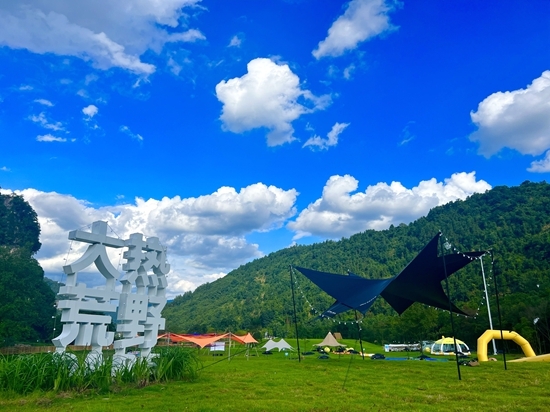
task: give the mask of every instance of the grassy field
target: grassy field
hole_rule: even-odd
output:
[[[330,359],[318,359],[317,355],[305,356],[300,363],[296,358],[279,353],[268,356],[259,354],[246,358],[243,352],[230,359],[201,354],[203,366],[198,379],[192,382],[177,382],[153,385],[139,389],[126,388],[110,394],[76,393],[35,393],[29,396],[16,396],[0,395],[0,410],[21,411],[133,411],[142,410],[167,412],[172,411],[383,411],[417,410],[422,411],[550,411],[550,366],[549,362],[533,363],[510,363],[505,371],[502,361],[484,363],[477,367],[461,366],[462,380],[458,380],[456,363],[407,360],[390,361],[363,359],[356,355],[330,355]],[[381,352],[381,348],[366,344],[366,352]],[[312,342],[304,341],[301,345],[301,350],[309,350]],[[403,357],[408,353],[401,353],[394,356]],[[233,355],[241,348],[233,348]],[[353,346],[358,350],[358,344],[354,341]]]

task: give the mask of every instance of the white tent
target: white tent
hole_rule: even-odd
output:
[[[261,348],[267,350],[265,351],[270,351],[273,349],[277,348],[279,351],[284,350],[295,350],[283,339],[282,339],[278,342],[276,342],[271,339],[269,339],[269,341]]]
[[[315,344],[313,345],[316,346],[326,346],[335,347],[346,346],[344,345],[339,343],[334,337],[330,331],[329,331],[325,338],[321,343]]]

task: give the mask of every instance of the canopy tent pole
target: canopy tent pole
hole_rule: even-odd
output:
[[[289,266],[290,274],[290,278],[292,294],[293,308],[294,319],[297,343],[298,357],[299,362],[301,362],[301,354],[300,349],[299,338],[297,322],[296,308],[295,299],[294,285],[293,276],[293,270],[292,266]]]
[[[503,357],[504,369],[507,370],[506,355],[506,342],[503,337],[502,323],[501,310],[500,311],[499,296],[497,282],[494,256],[492,251],[490,251],[491,255],[491,259],[492,267],[493,277],[495,288],[495,292],[497,308],[498,315],[499,321],[499,327],[501,335],[501,340],[503,343]]]
[[[480,256],[480,259],[482,274],[484,288],[486,304],[487,306],[488,314],[490,329],[493,330],[492,316],[491,313],[487,286],[483,263],[482,256]],[[497,351],[495,339],[492,339],[492,343],[493,347],[494,355],[497,355]]]
[[[230,361],[231,357],[231,332],[229,332],[228,343],[229,348],[228,351],[229,351],[228,362]]]
[[[457,366],[458,380],[461,380],[461,374],[459,362],[458,357],[458,348],[456,340],[456,335],[455,331],[453,315],[451,297],[450,299],[449,285],[445,257],[443,242],[443,237],[440,231],[440,247],[442,256],[444,272],[446,286],[446,290],[449,303],[449,310],[452,330],[454,343],[456,363]]]
[[[364,361],[364,358],[365,360],[364,354],[362,342],[361,335],[361,328],[359,325],[357,310],[355,310],[355,316],[359,339],[361,351],[361,355]]]

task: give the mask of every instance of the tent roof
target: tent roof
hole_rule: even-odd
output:
[[[203,348],[216,341],[230,336],[231,339],[238,342],[242,344],[258,343],[252,336],[249,332],[246,335],[242,336],[235,335],[230,333],[226,333],[221,335],[214,334],[196,335],[179,334],[171,333],[165,333],[158,335],[158,339],[168,339],[173,342],[183,342],[181,341],[190,342],[196,344]]]
[[[343,346],[345,345],[340,344],[334,337],[330,330],[322,342],[317,344],[314,344],[314,346],[329,346],[334,347]]]
[[[269,339],[263,347],[262,345],[262,349],[266,348],[266,352],[276,348],[280,351],[284,349],[286,349],[293,350],[292,346],[291,346],[283,339],[279,340],[281,341],[276,342],[271,339]]]
[[[434,342],[434,344],[454,344],[454,338],[452,337],[442,337],[442,338]],[[456,339],[457,344],[464,344],[466,343],[458,339]]]
[[[195,336],[197,337],[189,336],[185,336],[183,337],[185,341],[191,342],[196,344],[202,348],[215,342],[221,339],[225,338],[229,335],[227,332],[226,334],[214,336]]]
[[[277,346],[275,342],[271,339],[269,339],[262,347],[262,349],[266,349],[266,351],[268,351],[276,347]]]
[[[232,339],[244,344],[258,343],[259,342],[255,339],[253,337],[250,333],[245,334],[244,336],[232,335]]]
[[[323,272],[297,267],[299,271],[337,301],[320,316],[330,317],[351,309],[357,310],[364,314],[372,305],[377,297],[381,295],[400,315],[415,302],[421,303],[460,314],[468,315],[453,304],[449,305],[449,300],[442,288],[441,281],[445,279],[445,272],[449,276],[468,264],[476,257],[483,255],[486,252],[471,252],[445,255],[444,257],[438,257],[437,245],[441,234],[439,232],[403,270],[397,277],[383,279],[366,279],[353,274],[346,276]]]

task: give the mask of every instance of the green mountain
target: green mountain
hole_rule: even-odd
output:
[[[496,187],[484,194],[476,194],[463,201],[457,201],[432,209],[428,215],[412,223],[379,231],[369,230],[344,239],[305,246],[290,247],[243,265],[220,279],[177,297],[163,311],[170,332],[247,331],[262,335],[266,332],[274,336],[295,337],[289,266],[293,265],[342,274],[348,270],[367,278],[384,278],[397,275],[439,230],[457,251],[493,250],[503,325],[504,329],[515,330],[532,343],[536,351],[550,350],[550,309],[548,304],[550,295],[550,184],[525,182],[517,187]],[[381,297],[360,322],[363,339],[375,342],[410,342],[422,339],[437,339],[442,335],[451,336],[450,313],[415,304],[399,317]],[[296,271],[296,308],[300,335],[306,337],[323,337],[328,330],[341,332],[344,337],[353,338],[358,334],[353,311],[340,316],[334,320],[318,319],[315,310],[322,311],[332,303],[332,299]],[[459,307],[480,310],[475,318],[454,317],[458,337],[473,345],[484,330],[489,328],[480,262],[475,261],[450,278],[450,296]],[[495,330],[499,326],[491,260],[488,255],[483,260]]]

